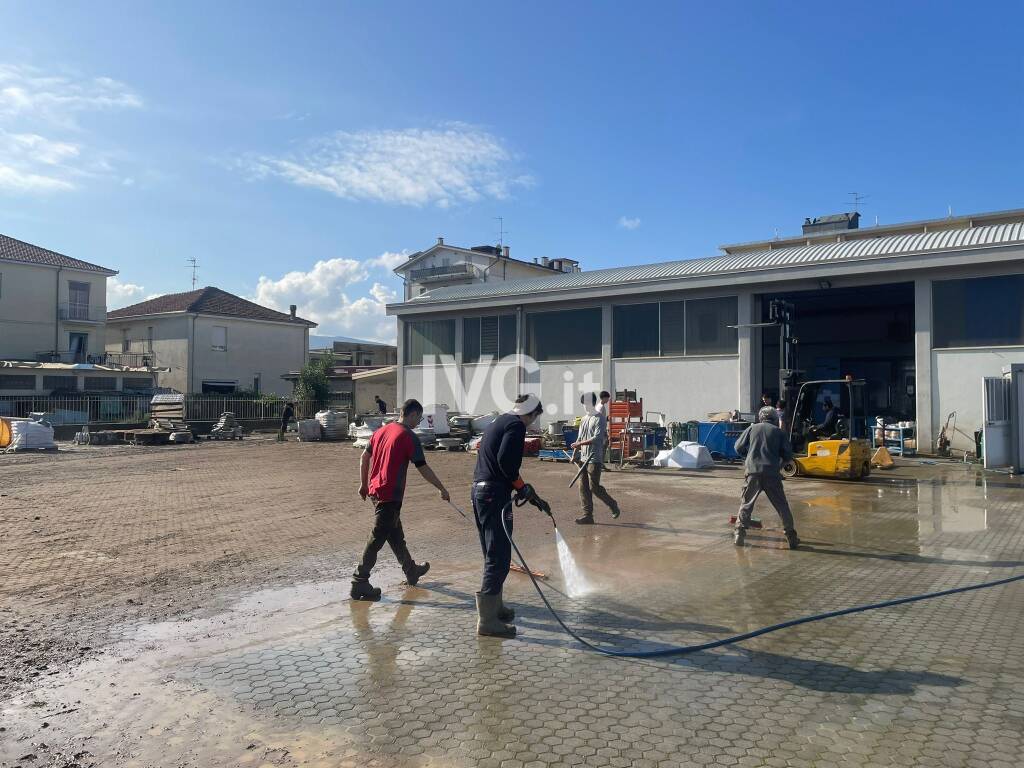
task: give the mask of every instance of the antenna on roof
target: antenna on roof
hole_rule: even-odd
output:
[[[503,239],[505,234],[509,233],[503,229],[503,216],[498,216],[493,218],[499,222],[498,239],[498,246],[500,250],[503,245]]]
[[[186,260],[191,265],[192,273],[192,289],[195,290],[197,282],[197,278],[198,270],[199,266],[196,258],[193,257]]]
[[[852,198],[853,209],[855,213],[859,213],[859,206],[861,202],[870,196],[862,195],[857,192],[852,192],[847,194]]]

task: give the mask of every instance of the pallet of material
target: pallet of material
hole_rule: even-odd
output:
[[[124,432],[128,443],[135,445],[164,445],[168,444],[170,437],[170,433],[162,430],[145,429],[141,430],[131,430]]]

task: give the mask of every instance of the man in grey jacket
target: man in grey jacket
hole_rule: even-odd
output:
[[[742,499],[734,532],[734,542],[738,547],[743,545],[756,500],[763,490],[781,518],[790,549],[797,549],[800,542],[794,527],[793,517],[786,498],[782,483],[781,468],[784,463],[793,460],[792,446],[788,437],[778,426],[778,417],[774,408],[768,406],[760,409],[757,423],[747,428],[736,442],[735,447],[737,453],[745,457],[745,483],[742,493]]]

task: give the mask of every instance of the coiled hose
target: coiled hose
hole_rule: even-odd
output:
[[[731,645],[760,636],[801,625],[838,617],[998,586],[1024,580],[1024,574],[987,582],[842,609],[802,617],[778,623],[740,634],[703,643],[684,646],[671,646],[643,651],[617,650],[598,646],[582,637],[565,623],[549,601],[518,547],[506,523],[506,514],[513,502],[511,500],[502,511],[502,526],[520,563],[532,582],[539,596],[556,621],[568,635],[590,650],[607,656],[626,658],[652,658],[685,655]],[[549,514],[554,525],[554,518]],[[515,504],[521,506],[525,502]]]

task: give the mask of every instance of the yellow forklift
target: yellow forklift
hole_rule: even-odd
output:
[[[793,407],[787,409],[787,427],[795,455],[795,459],[782,467],[784,477],[805,476],[858,480],[869,477],[871,469],[871,444],[857,434],[867,428],[857,420],[858,403],[863,404],[864,380],[836,379],[801,382]],[[831,434],[821,434],[815,426],[814,407],[823,389],[842,393],[839,398],[840,415]]]

